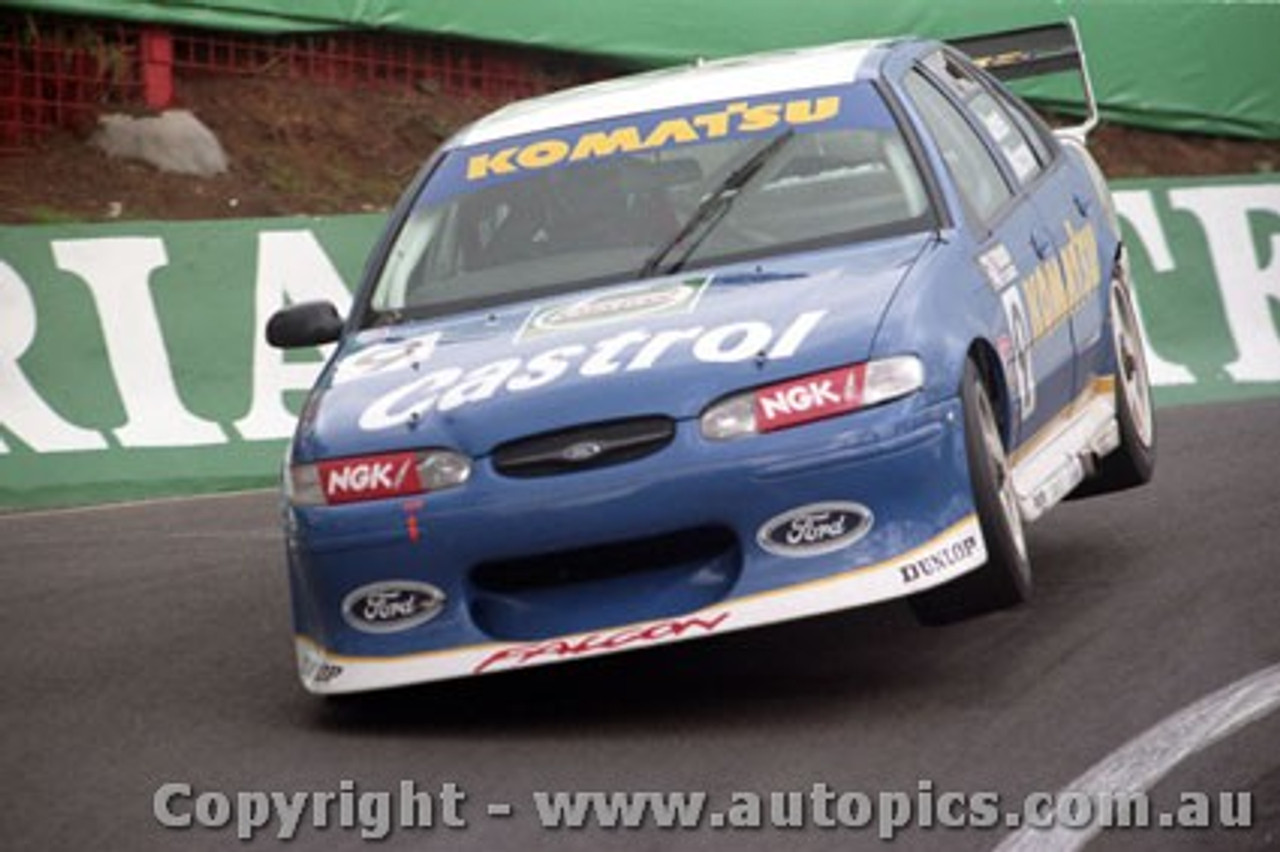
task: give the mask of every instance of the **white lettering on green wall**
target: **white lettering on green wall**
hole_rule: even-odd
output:
[[[101,434],[69,423],[55,412],[44,400],[22,370],[19,361],[36,338],[37,318],[34,305],[26,285],[12,267],[0,260],[0,426],[10,431],[36,452],[59,452],[106,449],[107,443]],[[0,455],[10,452],[9,446],[0,438]]]
[[[326,252],[310,230],[264,231],[258,237],[258,255],[254,299],[252,406],[247,415],[235,422],[235,428],[245,440],[264,440],[286,438],[292,433],[297,417],[285,406],[286,391],[308,391],[316,378],[322,362],[288,362],[284,353],[267,345],[262,331],[272,313],[289,303],[323,299],[333,302],[342,315],[349,311],[351,299],[341,277]],[[323,356],[327,359],[332,347],[324,347]]]
[[[150,287],[151,274],[168,263],[164,242],[158,237],[114,237],[53,241],[52,252],[58,267],[77,276],[87,285],[93,297],[115,382],[126,413],[126,424],[112,431],[124,447],[194,446],[224,443],[227,437],[216,423],[197,417],[185,408],[174,381],[166,346],[154,308]]]
[[[1171,272],[1175,267],[1164,230],[1157,215],[1150,191],[1121,191],[1113,194],[1117,213],[1131,225],[1147,253],[1154,272]],[[1196,378],[1184,365],[1174,363],[1163,358],[1152,344],[1141,303],[1141,287],[1136,294],[1138,320],[1147,343],[1147,357],[1149,373],[1155,385],[1178,385],[1193,384]],[[1134,246],[1129,248],[1131,260]]]
[[[1273,310],[1280,302],[1280,235],[1271,232],[1261,258],[1254,239],[1253,216],[1270,217],[1274,228],[1275,217],[1280,217],[1280,183],[1174,189],[1168,194],[1173,209],[1190,212],[1198,219],[1207,239],[1210,257],[1222,296],[1226,318],[1238,352],[1237,359],[1226,365],[1225,370],[1238,382],[1280,382],[1280,332],[1277,328]]]

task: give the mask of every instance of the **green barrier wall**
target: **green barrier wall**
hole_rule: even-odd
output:
[[[264,318],[283,303],[321,297],[344,302],[383,220],[380,215],[324,219],[0,228],[0,506],[29,506],[256,487],[268,482],[280,459],[301,392],[313,379],[321,357],[318,351],[289,360],[260,342]]]
[[[304,389],[310,386],[324,355],[319,351],[283,354],[262,344],[260,331],[271,312],[287,302],[326,297],[344,305],[383,220],[377,215],[332,218],[0,228],[0,508],[33,507],[258,487],[272,484]],[[1127,231],[1160,401],[1164,404],[1280,395],[1280,175],[1195,182],[1176,180],[1120,183],[1115,196]]]
[[[31,0],[10,4],[16,8],[269,33],[299,32],[330,28],[378,28],[438,34],[608,56],[639,65],[655,65],[838,40],[914,33],[942,38],[1078,18],[1104,114],[1111,119],[1168,129],[1280,139],[1280,4],[1274,0],[1112,0],[1103,4],[1066,0],[900,0],[891,4],[876,0],[699,0],[597,0],[588,4],[572,0],[486,0],[312,0],[302,3],[291,0]],[[1051,103],[1078,103],[1067,88],[1037,85],[1027,91]]]

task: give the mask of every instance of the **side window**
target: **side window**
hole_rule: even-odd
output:
[[[1020,184],[1025,185],[1041,171],[1041,165],[1026,138],[1009,115],[987,92],[983,91],[970,100],[969,107],[997,145]]]
[[[1033,150],[1042,167],[1047,167],[1053,160],[1056,154],[1056,143],[1049,128],[1041,118],[1033,113],[1026,105],[1018,102],[1007,93],[998,87],[992,87],[992,95],[1012,118]]]
[[[961,193],[976,215],[983,221],[988,221],[1013,194],[985,145],[955,106],[919,72],[913,71],[905,79],[905,88],[919,110],[923,121],[930,134],[934,138]]]
[[[958,99],[965,102],[983,90],[981,84],[952,57],[941,51],[937,51],[924,58],[921,63]]]
[[[1029,139],[1027,120],[1024,115],[1012,113],[1002,93],[993,93],[978,80],[975,75],[955,58],[940,51],[925,58],[924,64],[937,78],[977,119],[995,143],[1020,184],[1024,185],[1034,178],[1049,161],[1043,142],[1032,131]]]

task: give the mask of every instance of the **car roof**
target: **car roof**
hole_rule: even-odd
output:
[[[453,140],[453,147],[478,144],[564,126],[713,101],[848,83],[875,70],[878,65],[872,56],[894,42],[887,40],[841,42],[815,47],[768,52],[685,65],[607,80],[513,103],[486,116],[460,132]]]

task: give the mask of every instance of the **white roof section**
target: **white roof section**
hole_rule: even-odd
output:
[[[888,42],[881,40],[836,43],[823,46],[749,55],[683,66],[608,80],[510,104],[471,125],[455,140],[457,145],[472,145],[547,129],[644,112],[675,108],[699,103],[853,82],[870,52]]]

